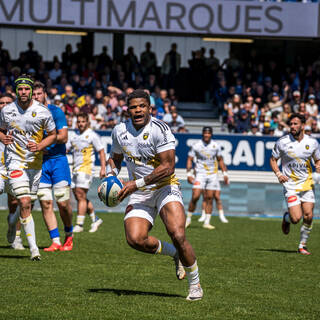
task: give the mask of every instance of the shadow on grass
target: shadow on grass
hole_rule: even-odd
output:
[[[28,258],[28,259],[31,257],[27,256],[23,256],[11,255],[0,255],[0,259],[24,259]]]
[[[285,253],[295,253],[296,255],[297,251],[296,250],[292,250],[276,249],[262,249],[260,248],[255,250],[260,251],[272,252]]]
[[[150,296],[169,297],[175,297],[182,298],[183,296],[175,294],[171,294],[156,292],[150,292],[134,290],[115,289],[111,288],[95,288],[91,289],[88,289],[88,292],[93,293],[108,293],[110,292],[115,294],[119,296],[124,295],[145,295]]]

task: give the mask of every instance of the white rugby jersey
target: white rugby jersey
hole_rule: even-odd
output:
[[[82,172],[91,176],[93,174],[93,170],[95,159],[95,150],[98,152],[102,150],[103,146],[100,136],[94,132],[90,127],[82,133],[81,135],[79,131],[73,131],[69,132],[69,137],[67,145],[67,149],[72,151],[73,157],[73,173]]]
[[[6,176],[6,172],[7,172],[5,165],[5,155],[4,157],[5,146],[1,141],[0,144],[0,175],[1,175]],[[1,179],[1,176],[0,177]]]
[[[316,139],[305,134],[303,139],[299,142],[293,138],[292,134],[288,134],[278,140],[275,145],[272,152],[273,157],[277,159],[281,158],[282,169],[282,173],[289,178],[288,182],[284,183],[284,187],[289,190],[302,191],[312,190],[314,183],[312,177],[311,159],[313,158],[315,161],[320,159],[319,145]]]
[[[7,145],[5,149],[5,163],[8,170],[23,169],[33,169],[40,170],[42,166],[42,151],[32,152],[27,149],[27,145],[29,141],[39,143],[43,140],[45,130],[49,132],[55,130],[55,124],[50,111],[42,104],[32,99],[32,105],[25,110],[20,107],[16,101],[7,105],[1,110],[0,117],[0,128],[6,130],[12,134],[14,143]]]
[[[112,145],[111,154],[115,153],[124,155],[124,159],[126,163],[130,180],[136,180],[144,177],[148,175],[156,168],[160,165],[160,162],[158,154],[165,151],[175,149],[175,138],[167,124],[151,116],[151,119],[146,126],[137,131],[134,127],[130,119],[123,123],[116,125],[112,132]],[[146,186],[143,190],[155,190],[167,185],[179,185],[179,182],[174,173],[170,176],[165,178],[154,184]]]
[[[208,175],[217,174],[218,170],[218,165],[217,156],[221,156],[221,149],[220,145],[216,142],[212,140],[207,144],[201,139],[201,140],[194,144],[191,148],[188,154],[189,157],[192,157],[195,164],[195,170],[197,174],[206,174]]]

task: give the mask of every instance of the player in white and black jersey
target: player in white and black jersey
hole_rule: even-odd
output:
[[[315,199],[314,194],[314,181],[312,175],[312,169],[311,162],[314,161],[316,170],[315,178],[319,181],[320,165],[320,154],[319,145],[316,139],[304,134],[305,117],[300,114],[292,114],[289,119],[290,129],[290,133],[277,141],[274,147],[270,161],[271,167],[284,189],[284,194],[289,211],[284,214],[282,224],[282,229],[284,234],[288,234],[290,230],[290,224],[297,224],[303,217],[303,223],[300,230],[300,241],[298,249],[299,253],[306,255],[310,254],[306,246],[312,228],[313,212]],[[281,172],[277,163],[278,159],[281,159],[282,170]]]
[[[187,214],[186,227],[190,226],[193,213],[196,209],[196,205],[202,193],[204,198],[202,217],[197,221],[204,222],[203,227],[204,228],[211,230],[215,228],[210,222],[213,206],[213,199],[215,199],[220,219],[224,223],[228,223],[228,221],[225,217],[220,195],[220,184],[218,176],[218,165],[222,171],[224,179],[224,183],[228,185],[229,181],[227,169],[222,157],[220,145],[216,141],[212,140],[212,128],[207,126],[202,129],[202,139],[193,145],[188,155],[186,169],[187,167],[187,178],[189,183],[193,184],[192,193],[192,197],[190,201]],[[192,167],[194,161],[195,165],[194,171],[196,172],[195,178],[192,172]]]
[[[185,215],[179,182],[174,173],[175,169],[175,139],[169,127],[163,122],[151,117],[150,96],[142,90],[136,90],[128,96],[128,111],[130,116],[129,120],[116,126],[112,133],[112,147],[107,169],[108,173],[118,174],[123,160],[125,160],[129,175],[129,181],[124,182],[124,186],[118,195],[121,202],[125,197],[130,196],[124,219],[124,223],[127,242],[132,248],[146,253],[168,255],[174,258],[176,266],[176,274],[179,279],[183,279],[186,273],[189,283],[189,293],[186,300],[198,300],[202,298],[203,292],[200,284],[198,268],[196,258],[192,247],[185,237]],[[149,235],[149,231],[152,227],[158,213],[161,218],[173,243],[171,244]]]
[[[5,106],[0,113],[0,129],[7,133],[0,132],[0,140],[5,146],[5,163],[8,174],[8,180],[10,188],[17,199],[20,207],[20,220],[26,233],[30,249],[32,260],[40,260],[40,254],[36,243],[34,221],[31,213],[32,207],[32,200],[36,200],[37,191],[41,176],[42,158],[42,151],[56,140],[56,134],[55,125],[50,111],[43,105],[32,99],[32,94],[34,81],[25,74],[15,80],[16,88],[17,100]],[[46,130],[47,136],[43,137]]]

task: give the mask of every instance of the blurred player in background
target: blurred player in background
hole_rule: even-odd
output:
[[[278,140],[274,147],[270,161],[271,167],[284,189],[284,194],[289,212],[284,213],[282,224],[282,230],[284,234],[289,234],[291,224],[297,224],[303,217],[303,222],[300,231],[300,240],[298,252],[304,255],[309,255],[310,253],[307,248],[307,241],[312,228],[313,212],[315,199],[314,192],[314,182],[312,176],[312,169],[311,164],[312,158],[315,162],[316,174],[315,176],[319,183],[320,163],[320,155],[319,146],[317,140],[305,134],[304,135],[305,116],[296,113],[291,115],[289,119],[290,129],[290,134],[286,135]],[[280,172],[277,162],[281,158],[282,170]]]
[[[77,117],[77,126],[79,131],[71,132],[70,131],[67,149],[72,152],[73,158],[73,167],[72,184],[73,192],[77,201],[77,212],[78,210],[77,220],[73,232],[82,232],[86,213],[90,215],[92,222],[89,232],[93,232],[97,231],[98,227],[102,224],[103,220],[96,216],[94,210],[92,203],[87,198],[87,193],[92,183],[95,158],[94,151],[98,152],[101,164],[100,173],[100,179],[106,176],[106,157],[104,148],[100,138],[89,126],[89,121],[88,114],[84,113],[80,113]]]
[[[55,142],[56,136],[55,124],[51,115],[47,108],[38,102],[32,99],[33,87],[34,82],[28,75],[22,75],[15,80],[16,88],[17,100],[7,105],[1,110],[0,119],[0,128],[6,131],[6,135],[0,131],[0,140],[6,145],[5,152],[5,163],[8,173],[8,179],[10,188],[17,199],[20,207],[20,219],[25,231],[30,249],[32,260],[40,260],[40,255],[39,250],[36,244],[35,227],[33,218],[31,213],[32,207],[32,200],[36,200],[37,189],[40,181],[42,164],[42,151],[48,146]],[[44,131],[48,133],[44,139]]]
[[[21,224],[19,220],[18,222],[19,214],[18,201],[10,192],[8,184],[7,171],[5,166],[5,162],[4,155],[5,148],[4,144],[0,141],[0,149],[1,155],[0,170],[1,174],[0,183],[0,194],[6,191],[7,195],[7,201],[9,212],[9,214],[7,218],[8,222],[8,226],[7,239],[13,249],[18,250],[23,250],[25,249],[22,242],[21,233]],[[14,101],[14,97],[10,94],[6,94],[0,95],[0,110],[6,105]]]
[[[62,251],[71,251],[73,247],[72,224],[72,210],[70,202],[70,189],[71,179],[65,144],[68,139],[68,132],[66,118],[62,110],[56,106],[51,104],[47,104],[47,96],[44,84],[40,82],[34,82],[33,98],[47,107],[51,113],[56,126],[56,131],[57,137],[55,143],[51,145],[44,150],[41,178],[37,195],[40,202],[45,223],[47,227],[52,243],[48,248],[44,248],[44,251],[51,252],[59,250]],[[53,204],[53,199],[52,192],[56,201],[62,221],[63,221],[65,234],[65,240],[63,245],[61,245],[57,221],[54,211]]]
[[[112,133],[112,147],[110,157],[108,161],[108,174],[112,173],[117,175],[121,168],[121,164],[124,158],[127,165],[130,181],[124,182],[124,186],[119,195],[119,201],[130,195],[129,203],[126,209],[124,223],[127,242],[132,248],[146,253],[168,255],[175,259],[177,279],[183,279],[186,271],[189,283],[189,293],[186,300],[198,300],[202,298],[203,294],[200,284],[197,262],[193,249],[185,236],[185,215],[179,181],[175,176],[175,139],[167,124],[151,116],[150,96],[142,90],[136,90],[128,96],[128,111],[130,115],[129,120],[116,126]],[[173,244],[162,241],[148,234],[154,223],[157,214],[159,214],[166,227],[168,233],[172,240]]]
[[[188,155],[186,167],[187,171],[188,183],[193,184],[192,195],[188,209],[186,223],[186,227],[190,226],[193,213],[195,211],[197,202],[202,194],[204,198],[202,209],[202,215],[199,221],[204,223],[202,227],[211,230],[215,228],[210,222],[213,206],[213,199],[215,199],[220,219],[224,223],[228,223],[228,221],[225,217],[220,196],[220,185],[218,177],[218,164],[222,171],[225,185],[229,185],[228,173],[221,154],[221,149],[218,143],[212,140],[212,127],[204,127],[202,131],[202,140],[193,145]],[[192,173],[192,167],[194,161],[195,163],[195,178]]]

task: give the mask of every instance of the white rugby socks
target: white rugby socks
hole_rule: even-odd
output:
[[[33,219],[32,214],[26,218],[21,218],[20,216],[20,221],[24,229],[28,242],[30,249],[31,252],[33,249],[37,249],[36,241],[35,228],[34,220]]]
[[[312,224],[310,225],[303,223],[300,229],[300,241],[299,248],[306,246],[307,241],[309,237],[310,233],[312,229]]]
[[[195,261],[193,265],[188,267],[184,266],[189,284],[189,286],[193,285],[197,285],[200,281],[199,277],[199,273],[197,263],[197,261]]]

